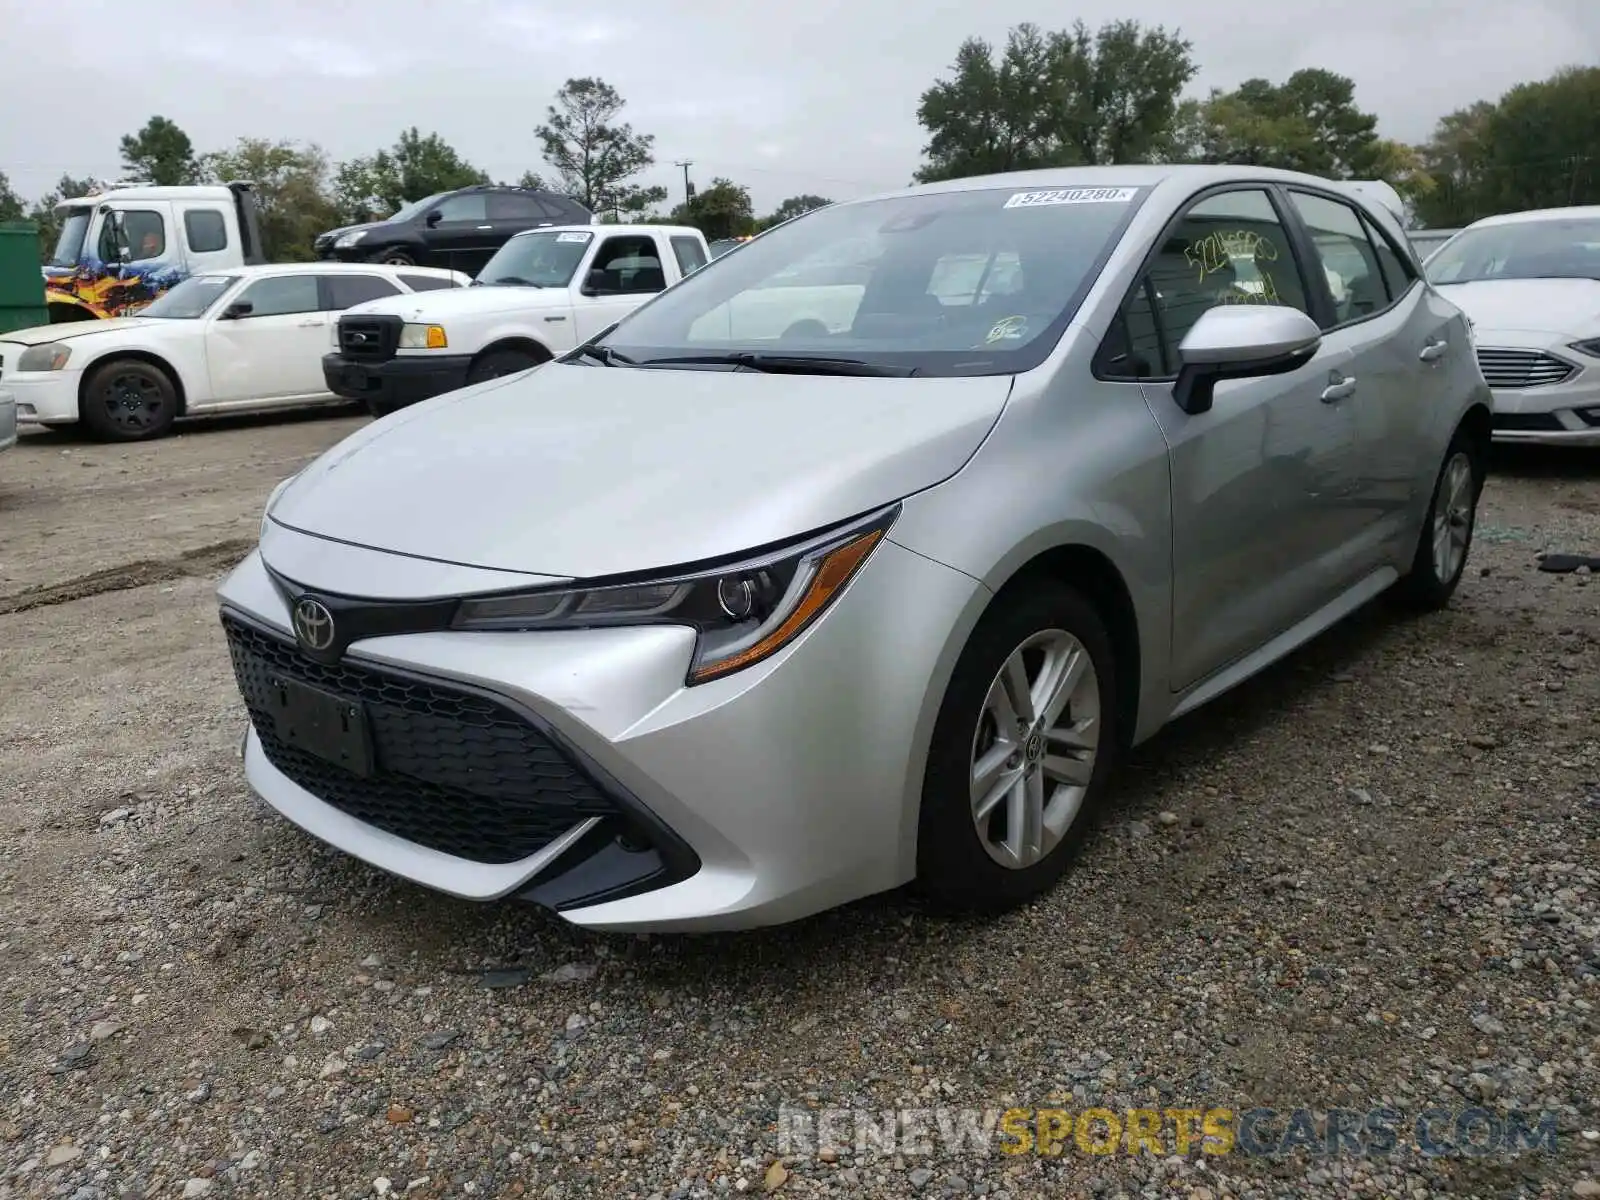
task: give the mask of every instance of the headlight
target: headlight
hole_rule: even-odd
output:
[[[350,248],[358,244],[366,235],[366,231],[360,230],[344,234],[337,238],[334,244],[336,248]]]
[[[270,513],[283,493],[298,477],[299,471],[297,473],[279,482],[271,491],[263,510],[258,533],[258,541],[265,538]]]
[[[1593,357],[1600,358],[1600,338],[1597,338],[1571,344],[1571,348]],[[22,357],[26,360],[26,354]]]
[[[24,350],[17,360],[16,369],[20,372],[45,372],[61,370],[67,363],[70,356],[70,348],[60,343],[43,343]]]
[[[455,628],[477,630],[530,630],[659,624],[689,625],[698,635],[687,681],[692,686],[761,662],[795,640],[829,607],[885,536],[901,508],[897,504],[870,517],[787,548],[717,569],[658,580],[478,598],[462,602],[454,619]]]
[[[438,325],[414,324],[403,324],[398,343],[398,349],[443,349],[448,347],[448,342],[444,328]]]

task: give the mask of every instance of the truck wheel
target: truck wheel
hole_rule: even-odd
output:
[[[405,251],[397,248],[392,248],[377,252],[369,257],[368,261],[398,267],[407,267],[416,265],[413,257]]]
[[[537,365],[546,360],[523,350],[506,349],[489,352],[472,364],[466,379],[469,385],[517,373]]]
[[[91,436],[108,441],[132,441],[158,438],[169,431],[176,417],[178,405],[176,387],[167,372],[147,361],[119,358],[96,368],[85,384],[80,403],[80,415]]]

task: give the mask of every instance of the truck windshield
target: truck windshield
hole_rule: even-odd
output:
[[[71,267],[78,265],[86,234],[91,220],[91,210],[85,207],[68,210],[48,265],[59,267]]]
[[[236,281],[237,277],[230,275],[198,275],[183,281],[165,293],[141,311],[139,315],[145,317],[192,320],[203,316]]]
[[[807,358],[920,376],[1012,373],[1031,368],[1048,355],[1148,190],[1121,186],[1020,188],[1014,187],[920,193],[821,208],[770,231],[708,264],[627,317],[601,343],[639,365],[737,364],[753,356],[781,356],[792,371]]]
[[[584,231],[541,231],[513,237],[502,246],[482,269],[474,281],[476,285],[522,286],[564,288],[569,284],[592,239],[592,234]]]

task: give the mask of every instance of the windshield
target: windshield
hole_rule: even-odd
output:
[[[1425,266],[1428,279],[1435,284],[1449,284],[1488,280],[1551,278],[1586,278],[1600,280],[1600,217],[1520,221],[1468,229],[1430,258]]]
[[[389,222],[400,222],[410,220],[444,197],[448,193],[438,193],[427,196],[422,199],[406,204],[396,212],[383,220]]]
[[[513,237],[500,248],[478,274],[475,282],[480,285],[526,286],[564,288],[572,278],[588,247],[593,235],[585,231],[542,231]]]
[[[994,374],[1026,370],[1048,354],[1145,193],[1134,187],[1061,188],[1027,191],[1010,188],[906,195],[815,210],[722,256],[628,317],[604,341],[614,352],[640,362],[687,357],[716,362],[750,354],[849,360],[921,375]]]
[[[145,317],[180,319],[198,319],[236,282],[237,277],[229,275],[201,275],[192,277],[176,285],[142,310],[139,315]]]
[[[80,208],[70,210],[62,227],[48,265],[60,267],[77,266],[91,218],[91,210]]]

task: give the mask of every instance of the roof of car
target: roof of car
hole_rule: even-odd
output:
[[[631,232],[640,233],[659,232],[672,235],[702,236],[700,231],[692,227],[657,224],[630,224],[626,225],[614,224],[591,223],[583,224],[549,225],[521,231],[512,236],[516,238],[525,237],[531,234],[540,234],[583,231],[592,232]]]
[[[1052,168],[993,174],[925,184],[840,203],[858,203],[921,192],[928,193],[1006,188],[1043,189],[1082,187],[1155,187],[1172,181],[1197,189],[1214,184],[1245,180],[1256,180],[1295,183],[1359,194],[1370,203],[1387,206],[1370,190],[1377,181],[1336,181],[1309,174],[1273,168],[1224,164],[1143,164],[1135,165]]]
[[[354,274],[370,274],[374,272],[397,273],[444,279],[463,277],[464,273],[440,268],[413,266],[396,266],[372,263],[348,263],[324,261],[235,266],[197,271],[201,275],[231,275],[251,277],[309,273],[331,275]]]
[[[1600,219],[1600,206],[1572,206],[1568,207],[1542,209],[1496,215],[1481,219],[1473,224],[1470,228],[1495,225],[1526,223],[1564,219]]]

